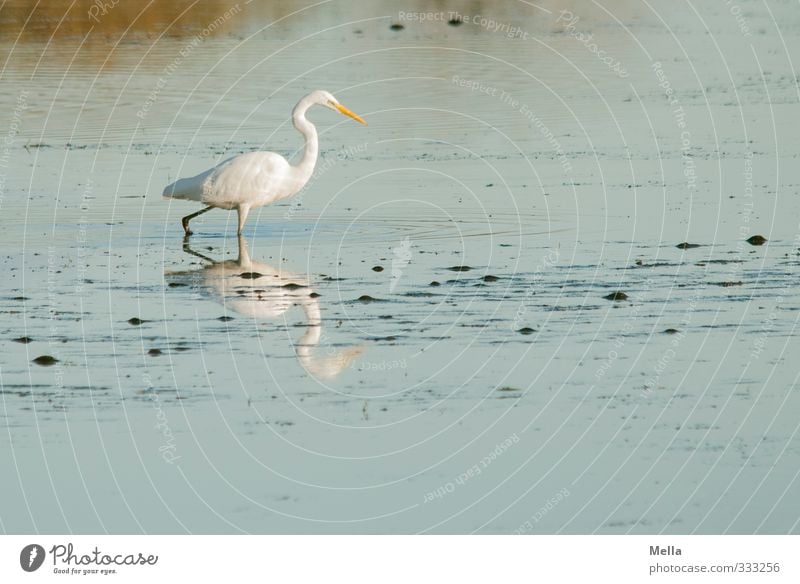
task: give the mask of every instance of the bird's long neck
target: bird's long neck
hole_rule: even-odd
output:
[[[302,100],[295,108],[292,115],[295,128],[304,136],[305,140],[304,152],[301,160],[296,166],[306,178],[310,177],[314,169],[318,155],[318,135],[315,126],[304,116],[309,107],[314,104]]]

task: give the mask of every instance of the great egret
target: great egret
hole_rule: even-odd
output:
[[[238,211],[238,234],[241,234],[250,210],[290,197],[302,189],[311,177],[318,155],[318,135],[315,127],[305,116],[308,109],[315,105],[321,105],[337,111],[366,125],[363,119],[339,103],[335,97],[327,91],[317,90],[302,98],[293,109],[292,116],[294,126],[305,138],[304,154],[298,165],[293,166],[284,157],[272,152],[252,152],[235,156],[196,176],[179,180],[167,186],[162,193],[165,198],[190,200],[204,203],[207,207],[182,218],[182,225],[186,236],[191,235],[189,220],[214,208]]]

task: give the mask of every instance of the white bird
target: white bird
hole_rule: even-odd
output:
[[[311,106],[321,105],[337,111],[366,125],[363,119],[339,103],[335,97],[327,91],[317,90],[302,98],[293,109],[292,116],[294,126],[305,138],[304,153],[299,163],[293,166],[281,155],[271,152],[252,152],[235,156],[196,176],[179,180],[167,186],[162,193],[165,198],[190,200],[204,203],[207,207],[182,218],[182,225],[186,236],[191,235],[189,220],[214,208],[238,211],[238,234],[241,234],[250,210],[293,196],[303,188],[312,175],[319,152],[318,135],[315,126],[304,116]]]

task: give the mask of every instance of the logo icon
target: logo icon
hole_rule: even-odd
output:
[[[27,572],[33,572],[40,568],[45,559],[45,551],[43,547],[37,544],[29,544],[23,548],[20,554],[20,564],[23,570]]]

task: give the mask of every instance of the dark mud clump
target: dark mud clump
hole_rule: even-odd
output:
[[[743,281],[722,281],[724,282],[719,282],[713,283],[716,285],[722,287],[728,287],[739,286],[743,285]]]
[[[127,322],[131,325],[134,326],[138,326],[148,321],[146,321],[137,317],[132,317],[134,318],[130,318]]]
[[[168,287],[184,287],[188,285],[186,283],[178,282],[170,282],[168,285]]]
[[[663,333],[668,334],[676,334],[680,331],[678,329],[672,328],[668,328],[663,331]]]
[[[29,337],[26,336],[15,338],[14,337],[13,341],[18,343],[27,344],[33,341],[34,340]]]
[[[12,297],[11,300],[18,301],[26,301],[30,299],[29,297],[21,296],[15,296],[17,297]]]
[[[447,270],[457,272],[464,272],[472,270],[473,268],[469,266],[453,266],[446,268]]]
[[[668,262],[662,262],[644,263],[644,261],[638,258],[634,263],[635,267],[644,267],[649,268],[664,267],[668,267],[676,265]]]
[[[401,24],[395,23],[388,27],[391,29],[389,30],[397,31],[404,30],[405,27]]]
[[[429,285],[434,287],[441,286],[440,282],[436,281],[432,281]]]
[[[740,259],[711,259],[704,261],[695,263],[696,266],[704,266],[712,264],[724,264],[741,263],[744,261]]]
[[[372,297],[368,295],[361,295],[357,300],[358,302],[365,303],[369,303],[378,301],[377,299]]]
[[[696,248],[701,247],[700,244],[696,244],[685,242],[684,242],[677,245],[675,246],[679,249],[692,249]]]
[[[163,353],[160,349],[156,348],[152,348],[148,350],[148,355],[153,356],[159,356],[163,354]]]
[[[223,322],[228,322],[233,320],[233,317],[225,315],[226,316],[221,316],[216,319],[220,321]]]
[[[295,290],[303,288],[306,288],[306,286],[294,283],[288,283],[282,286],[284,289],[291,290]]]
[[[240,273],[240,277],[244,279],[257,279],[262,277],[264,275],[257,272],[245,272],[241,274]]]
[[[532,328],[528,327],[523,327],[525,328],[522,328],[517,331],[519,334],[528,335],[532,334],[532,333],[536,332],[536,330]]]
[[[492,275],[486,275],[481,279],[485,282],[495,282],[499,280],[500,278],[496,276]]]
[[[613,301],[623,301],[629,298],[627,294],[620,291],[618,291],[607,295],[602,298]]]
[[[49,366],[53,365],[59,361],[59,360],[49,355],[44,355],[34,358],[32,362],[41,366]]]
[[[378,265],[377,265],[373,267],[372,266],[372,271],[376,272],[380,272],[384,271],[384,268],[382,266]]]
[[[311,292],[309,295],[310,298],[318,298],[322,295],[320,294],[315,292]]]
[[[463,20],[459,18],[453,18],[449,20],[448,21],[448,25],[455,27],[457,27],[463,24]]]
[[[758,246],[762,245],[767,242],[766,238],[760,235],[754,235],[746,240],[749,244],[754,246]]]

